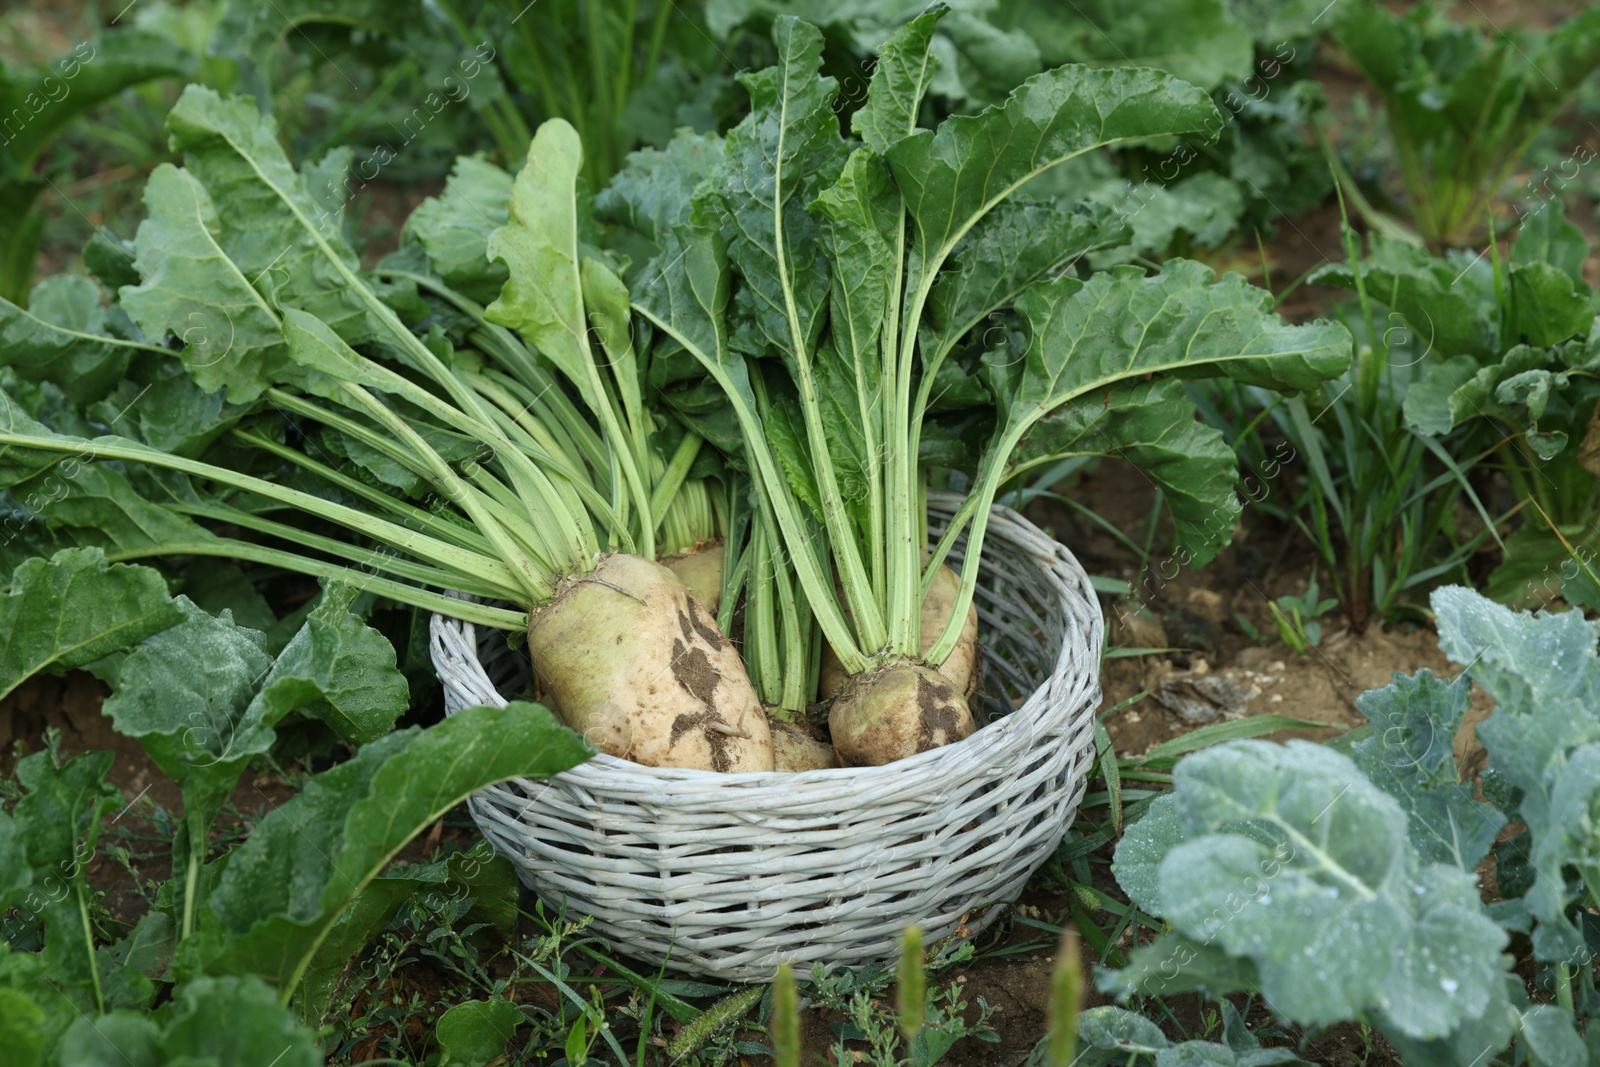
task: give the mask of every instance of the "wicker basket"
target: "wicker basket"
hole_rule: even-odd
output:
[[[989,526],[977,595],[986,687],[980,703],[990,723],[963,741],[882,767],[734,774],[651,768],[603,754],[546,781],[514,780],[476,793],[468,805],[483,834],[516,866],[523,882],[545,900],[596,917],[591,929],[631,956],[685,972],[740,981],[768,981],[783,961],[804,973],[814,960],[848,965],[894,957],[903,928],[918,922],[930,940],[987,925],[997,911],[983,906],[1012,899],[1066,833],[1083,793],[1090,764],[1104,622],[1088,578],[1071,553],[1011,510],[996,506]],[[444,687],[447,713],[476,704],[500,705],[530,687],[528,662],[497,633],[436,615],[431,630],[432,656]],[[960,501],[954,496],[932,494],[929,520],[936,536]]]

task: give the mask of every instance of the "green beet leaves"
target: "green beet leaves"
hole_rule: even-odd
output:
[[[199,819],[192,831],[203,834],[251,758],[267,752],[275,737],[274,727],[297,708],[325,721],[353,745],[367,744],[388,732],[410,701],[405,679],[396,668],[394,646],[347,611],[356,591],[335,584],[276,659],[265,652],[266,635],[234,624],[228,612],[214,618],[182,596],[176,600],[183,622],[139,644],[116,669],[116,690],[103,707],[119,732],[139,739],[154,761],[184,789],[187,819]]]
[[[910,463],[897,458],[936,455],[977,468],[975,537],[981,538],[988,500],[1009,471],[1067,454],[1122,454],[1150,464],[1172,496],[1181,534],[1196,560],[1208,559],[1232,531],[1233,479],[1223,442],[1200,427],[1179,390],[1141,386],[1148,378],[1220,375],[1286,392],[1307,389],[1342,371],[1352,352],[1347,331],[1331,324],[1290,327],[1274,316],[1269,295],[1193,263],[1174,262],[1152,279],[1133,269],[1080,280],[1083,257],[1127,237],[1107,208],[1032,201],[1028,184],[1070,160],[1123,142],[1210,130],[1219,114],[1201,89],[1155,70],[1067,66],[1029,78],[999,106],[920,130],[915,121],[938,62],[932,52],[942,8],[933,8],[889,36],[853,126],[861,141],[842,136],[832,79],[821,75],[821,37],[814,28],[787,15],[772,21],[778,65],[745,78],[752,113],[727,136],[721,157],[680,151],[705,169],[666,166],[673,152],[639,160],[600,201],[613,218],[647,218],[660,251],[640,273],[632,295],[638,309],[700,363],[725,394],[744,432],[744,450],[822,628],[854,671],[868,649],[909,641],[911,596]],[[986,426],[994,428],[981,466],[966,443]],[[1009,342],[1019,316],[1028,339],[1021,351]],[[835,587],[817,544],[824,542],[840,580]],[[961,411],[959,431],[929,416]]]
[[[540,707],[517,702],[505,708],[472,707],[429,729],[393,732],[361,748],[354,758],[312,779],[297,796],[267,815],[244,844],[230,854],[209,903],[217,924],[211,934],[212,969],[262,974],[278,985],[286,1001],[310,968],[320,946],[343,915],[413,837],[476,790],[513,777],[543,777],[569,768],[593,755],[593,748]]]
[[[180,622],[184,614],[168,594],[162,574],[148,567],[108,563],[99,549],[66,549],[47,559],[37,557],[22,563],[10,577],[9,590],[0,596],[0,698],[8,694],[29,677],[41,671],[60,671],[85,666]]]

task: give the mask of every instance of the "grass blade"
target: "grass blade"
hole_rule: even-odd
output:
[[[1209,725],[1157,745],[1139,759],[1140,763],[1172,758],[1228,741],[1252,738],[1285,729],[1328,729],[1331,724],[1274,713],[1254,716]]]

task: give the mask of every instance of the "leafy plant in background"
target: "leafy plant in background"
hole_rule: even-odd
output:
[[[1431,247],[1466,244],[1484,218],[1488,206],[1541,130],[1557,117],[1600,63],[1600,10],[1588,9],[1547,33],[1528,30],[1484,32],[1463,26],[1425,2],[1396,15],[1374,0],[1352,0],[1335,15],[1334,37],[1382,100],[1417,231]]]
[[[930,41],[934,63],[923,108],[929,119],[972,112],[1001,100],[1027,76],[1067,63],[1160,68],[1208,91],[1219,109],[1199,139],[1156,138],[1079,158],[1032,182],[1030,196],[1058,198],[1065,208],[1087,199],[1107,205],[1131,230],[1122,245],[1093,254],[1098,267],[1141,256],[1184,255],[1223,245],[1243,226],[1266,224],[1318,202],[1329,188],[1326,170],[1306,133],[1323,100],[1311,73],[1317,8],[1306,3],[1225,3],[1221,0],[1159,0],[1130,11],[1108,3],[1055,4],[1020,0],[956,0]],[[736,30],[762,33],[779,14],[795,14],[822,27],[828,39],[825,68],[842,82],[840,109],[847,114],[862,104],[872,59],[892,31],[923,6],[896,1],[843,5],[806,0],[712,0],[706,11],[711,29],[727,40],[737,39]]]
[[[85,113],[130,87],[157,79],[190,77],[196,72],[197,58],[160,34],[136,30],[109,30],[81,42],[64,54],[35,67],[13,66],[0,61],[0,251],[0,298],[19,300],[28,287],[46,218],[37,200],[52,180],[40,168],[52,145]]]
[[[1406,338],[1407,350],[1405,372],[1415,380],[1385,413],[1393,422],[1400,407],[1405,427],[1422,437],[1442,462],[1446,440],[1462,467],[1497,471],[1526,509],[1521,527],[1505,541],[1506,558],[1487,588],[1498,598],[1516,601],[1548,596],[1552,569],[1567,553],[1549,523],[1574,543],[1587,545],[1593,538],[1587,527],[1600,507],[1591,424],[1600,395],[1600,340],[1594,332],[1597,300],[1580,275],[1589,244],[1553,202],[1527,217],[1508,257],[1453,252],[1438,258],[1406,243],[1373,235],[1366,258],[1321,268],[1311,280],[1358,290],[1365,302],[1387,306],[1395,325],[1385,335]]]
[[[1172,793],[1153,802],[1116,849],[1116,877],[1135,903],[1170,922],[1171,931],[1132,952],[1127,968],[1101,974],[1101,987],[1120,996],[1259,991],[1278,1015],[1308,1026],[1358,1019],[1377,1027],[1406,1061],[1419,1067],[1478,1064],[1516,1040],[1518,1062],[1550,1067],[1600,1062],[1591,1020],[1599,1009],[1586,915],[1600,900],[1592,874],[1597,844],[1591,812],[1600,779],[1600,667],[1594,627],[1577,612],[1536,616],[1518,613],[1454,586],[1433,594],[1442,650],[1471,671],[1448,683],[1425,671],[1358,699],[1372,727],[1343,753],[1300,741],[1281,746],[1246,741],[1201,752],[1178,765]],[[1474,679],[1496,701],[1495,714],[1476,729],[1490,759],[1480,801],[1453,754]],[[1499,898],[1486,906],[1479,898],[1475,869],[1492,850],[1497,860]],[[1506,948],[1530,947],[1538,966],[1532,992],[1512,973]],[[1519,819],[1526,829],[1501,842],[1500,829]]]
[[[625,0],[613,4],[588,0],[543,0],[533,5],[503,0],[487,3],[360,0],[287,0],[275,9],[240,0],[230,0],[212,42],[213,50],[242,64],[245,88],[266,93],[287,52],[303,63],[324,64],[343,54],[392,67],[399,62],[414,72],[411,84],[458,103],[475,118],[507,166],[521,163],[535,127],[549,118],[564,117],[578,130],[585,149],[585,183],[591,192],[601,188],[629,151],[643,144],[662,146],[679,126],[711,131],[726,123],[737,103],[731,75],[747,59],[735,45],[721,46],[708,34],[698,6],[664,0]],[[392,111],[404,119],[419,106],[436,113],[443,106],[397,93],[406,82],[384,79],[384,101],[362,103],[367,116],[360,125],[345,124],[344,137],[331,142],[388,137],[374,120]],[[459,129],[451,129],[446,142],[458,151],[464,146]],[[470,63],[470,79],[459,66],[465,55]]]
[[[1289,447],[1289,455],[1271,469],[1293,468],[1303,486],[1293,520],[1313,543],[1352,628],[1359,632],[1372,622],[1419,615],[1415,597],[1432,583],[1464,575],[1463,566],[1483,536],[1496,536],[1486,510],[1468,481],[1464,468],[1441,446],[1415,433],[1404,414],[1431,365],[1432,335],[1398,312],[1386,316],[1382,309],[1402,304],[1403,288],[1373,262],[1359,260],[1357,238],[1347,224],[1343,235],[1350,263],[1324,266],[1310,280],[1344,285],[1357,291],[1358,301],[1335,310],[1354,338],[1351,369],[1317,393],[1272,405],[1264,394],[1213,395],[1210,409],[1233,420],[1236,441],[1265,413]],[[1457,507],[1464,497],[1477,510],[1486,529],[1472,536],[1458,526]],[[1390,242],[1384,248],[1410,248]]]

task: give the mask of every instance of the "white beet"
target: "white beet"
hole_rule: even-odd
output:
[[[789,772],[838,767],[839,763],[834,748],[818,739],[804,725],[785,721],[774,717],[769,720],[775,757],[775,770]]]
[[[529,614],[529,649],[534,669],[559,716],[603,752],[647,765],[735,772],[773,770],[774,756],[767,718],[735,648],[717,626],[713,615],[689,595],[682,580],[664,565],[635,556],[616,554],[602,557],[594,572],[567,581],[552,601]]]
[[[661,559],[662,563],[679,576],[692,596],[714,616],[719,609],[722,590],[725,552],[723,542],[719,540],[706,541]]]
[[[943,674],[923,664],[903,659],[847,678],[830,709],[829,730],[836,751],[843,766],[881,765],[966,738],[976,728],[965,698]]]
[[[926,655],[938,638],[951,615],[960,585],[960,576],[949,567],[941,565],[921,606],[920,621],[921,652]],[[953,683],[969,703],[975,698],[978,685],[978,618],[976,606],[971,605],[955,648],[937,670]],[[831,647],[824,641],[820,661],[818,700],[825,700],[837,693],[847,675]]]

